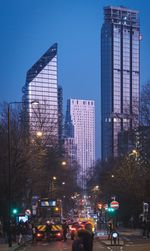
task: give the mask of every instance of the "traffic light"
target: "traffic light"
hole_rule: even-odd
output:
[[[15,215],[18,213],[18,209],[17,208],[13,208],[12,210],[12,214]]]
[[[113,208],[109,207],[105,210],[108,211],[110,213],[112,213],[116,210]]]

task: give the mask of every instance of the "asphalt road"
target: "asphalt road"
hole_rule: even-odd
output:
[[[127,238],[129,239],[125,241],[125,245],[123,246],[110,246],[106,245],[99,240],[94,240],[94,246],[93,251],[150,251],[150,240],[137,239]],[[49,242],[51,243],[44,242],[40,242],[33,244],[29,244],[26,246],[21,248],[21,251],[71,251],[72,240],[67,240],[67,242],[59,241]]]
[[[39,242],[36,244],[29,245],[25,247],[22,247],[21,250],[28,251],[71,251],[72,241],[70,240],[65,241],[67,242],[59,241],[55,241],[50,243],[44,242]],[[93,251],[101,251],[99,250],[106,251],[106,250],[108,251],[107,247],[106,247],[98,241],[94,241],[94,247]],[[120,250],[119,248],[118,250]]]

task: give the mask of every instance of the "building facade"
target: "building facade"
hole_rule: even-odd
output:
[[[23,89],[23,102],[25,103],[28,116],[29,124],[29,128],[30,134],[35,135],[38,131],[42,132],[44,138],[48,138],[48,136],[55,139],[59,137],[58,133],[60,129],[59,127],[60,119],[59,115],[59,111],[61,104],[61,96],[59,100],[58,94],[57,73],[57,44],[52,45],[45,54],[28,70],[26,78],[26,83]],[[38,101],[38,104],[35,104],[34,101]],[[60,94],[62,93],[60,90]]]
[[[63,91],[62,86],[58,85],[58,134],[59,142],[59,146],[62,147],[63,143]]]
[[[77,147],[75,143],[75,138],[73,137],[65,137],[64,140],[64,145],[66,156],[66,158],[69,163],[69,167],[72,168],[76,167],[77,163]]]
[[[69,161],[69,165],[70,167],[74,167],[77,162],[77,146],[75,142],[74,131],[74,126],[71,118],[70,107],[70,103],[68,100],[67,105],[67,107],[65,120],[64,131],[64,144],[66,155],[66,157]]]
[[[93,165],[95,161],[95,102],[92,100],[87,100],[69,99],[67,103],[67,110],[66,117],[69,121],[66,120],[66,124],[68,127],[69,132],[68,135],[72,137],[74,133],[74,140],[77,148],[77,152],[78,172],[78,178],[77,182],[82,188],[86,188],[86,181],[89,174],[90,168],[94,166]],[[69,124],[73,123],[73,127],[69,125]]]
[[[139,101],[140,79],[140,32],[139,15],[138,11],[128,9],[124,7],[117,7],[109,6],[104,8],[104,22],[101,31],[101,138],[102,160],[106,160],[111,157],[118,157],[118,133],[124,130],[132,130],[138,126],[139,116]]]

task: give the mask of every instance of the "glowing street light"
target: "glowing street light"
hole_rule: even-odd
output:
[[[36,134],[37,137],[41,138],[43,135],[44,134],[40,131],[37,131]]]
[[[133,154],[137,154],[137,150],[133,149],[132,152]]]
[[[136,158],[139,157],[139,151],[137,149],[133,149],[131,153],[130,152],[129,156],[135,156]]]
[[[66,161],[63,161],[61,162],[62,166],[66,166],[67,165]]]

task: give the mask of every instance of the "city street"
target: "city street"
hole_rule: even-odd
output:
[[[0,134],[0,251],[150,251],[150,69],[150,51],[149,47],[150,41],[149,23],[150,15],[150,1],[146,1],[116,0],[71,0],[44,0],[25,0],[19,1],[1,1],[1,58]]]
[[[72,242],[73,241],[69,240],[68,241],[64,243],[63,241],[58,241],[50,243],[45,243],[40,242],[36,244],[30,245],[27,246],[22,248],[21,250],[28,251],[71,251],[71,248]],[[100,243],[99,241],[95,240],[94,243],[94,247],[93,251],[106,250],[111,250],[110,248],[105,246],[105,245]],[[119,246],[118,249],[111,249],[114,250],[121,250]]]
[[[93,251],[98,251],[100,250],[107,251],[149,251],[150,249],[150,243],[149,239],[143,239],[142,237],[136,236],[130,236],[129,238],[125,237],[123,238],[124,242],[124,245],[117,246],[113,246],[109,245],[109,241],[101,239],[94,240],[94,246]],[[71,251],[72,241],[70,240],[66,241],[68,242],[59,241],[49,242],[51,243],[43,242],[39,242],[35,244],[28,244],[27,246],[23,247],[20,248],[21,251]]]

